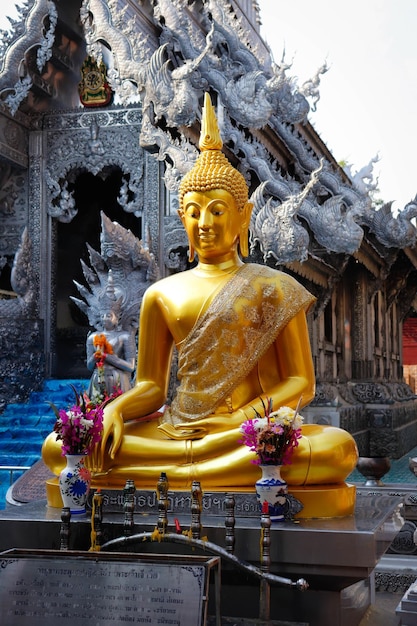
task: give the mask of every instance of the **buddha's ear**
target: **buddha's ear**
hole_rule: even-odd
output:
[[[239,246],[242,257],[247,257],[249,253],[248,244],[248,233],[251,216],[253,207],[253,203],[247,202],[244,206],[241,213],[242,213],[240,230],[239,237]]]
[[[188,237],[189,243],[188,256],[188,260],[191,264],[194,260],[195,256],[195,252],[189,239]],[[177,211],[177,212],[184,226],[185,226],[184,218],[185,216],[184,210],[180,207]]]
[[[254,204],[250,202],[246,202],[242,210],[242,228],[244,228],[248,229],[250,224],[251,216]]]

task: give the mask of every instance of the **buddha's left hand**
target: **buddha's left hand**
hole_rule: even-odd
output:
[[[167,435],[170,439],[179,440],[201,439],[207,434],[206,429],[202,428],[196,428],[189,424],[179,424],[175,426],[171,424],[167,423],[158,426],[158,430],[162,432]]]
[[[246,418],[242,410],[238,410],[231,414],[218,414],[209,416],[201,419],[186,423],[181,423],[175,426],[168,424],[162,424],[157,428],[173,439],[201,439],[207,435],[222,432],[229,431],[239,427]]]

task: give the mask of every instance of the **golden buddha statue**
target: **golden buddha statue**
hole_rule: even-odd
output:
[[[194,167],[182,180],[179,193],[179,215],[188,235],[190,256],[198,255],[198,264],[195,268],[161,279],[146,290],[141,307],[136,385],[105,407],[103,438],[89,461],[93,474],[93,487],[122,488],[128,479],[134,479],[137,489],[154,489],[161,472],[166,472],[171,490],[189,490],[193,480],[199,480],[203,491],[254,491],[254,483],[260,475],[259,467],[250,462],[255,454],[241,443],[240,424],[262,410],[267,398],[272,398],[274,410],[284,405],[295,408],[301,396],[303,407],[314,398],[315,379],[305,313],[315,298],[290,275],[262,265],[243,263],[239,257],[248,255],[248,231],[252,209],[245,180],[221,152],[222,144],[213,107],[206,93],[200,143],[201,153]],[[304,504],[304,517],[327,517],[351,514],[355,500],[355,489],[344,482],[357,463],[357,450],[353,438],[346,431],[330,426],[304,425],[302,438],[293,455],[292,464],[284,467],[282,473],[292,493]],[[53,433],[44,442],[43,459],[57,476],[65,463]],[[173,347],[178,349],[178,389],[170,406],[160,409],[166,401]]]

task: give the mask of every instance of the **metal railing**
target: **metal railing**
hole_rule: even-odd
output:
[[[14,481],[14,473],[19,471],[20,472],[24,472],[30,469],[30,466],[25,466],[5,465],[0,465],[0,471],[8,471],[9,473],[9,484],[12,485]]]

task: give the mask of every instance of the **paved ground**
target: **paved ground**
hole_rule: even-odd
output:
[[[400,618],[396,616],[395,611],[402,598],[403,593],[377,592],[375,599],[375,604],[370,607],[360,622],[359,626],[400,626]]]

